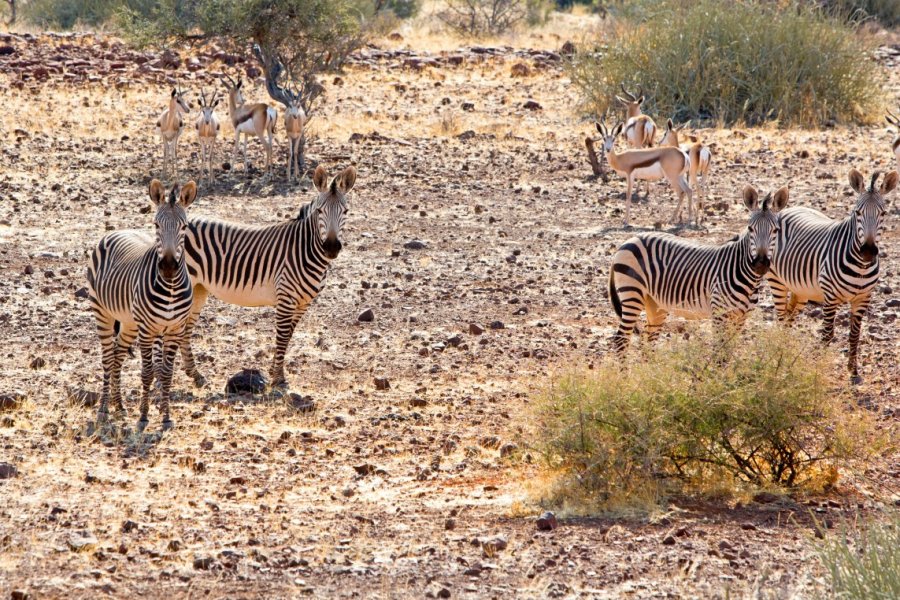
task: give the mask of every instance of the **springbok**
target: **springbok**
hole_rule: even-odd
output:
[[[666,147],[639,149],[629,149],[618,153],[614,151],[615,140],[622,131],[624,125],[620,121],[610,132],[604,123],[597,122],[596,126],[603,139],[603,145],[610,167],[627,179],[626,210],[624,224],[627,228],[629,221],[633,183],[635,179],[651,181],[665,178],[678,195],[679,201],[672,220],[680,219],[683,200],[686,194],[688,199],[688,219],[693,220],[692,191],[684,177],[688,164],[688,157],[680,148]]]
[[[161,176],[165,179],[168,170],[170,158],[174,168],[174,178],[178,178],[177,165],[177,143],[183,129],[184,121],[182,117],[190,111],[191,105],[185,98],[185,93],[173,87],[171,94],[168,108],[161,114],[156,123],[156,133],[160,136],[163,149],[163,172]]]
[[[230,118],[235,131],[235,141],[232,162],[236,162],[240,136],[244,134],[243,147],[243,163],[246,172],[249,168],[246,151],[247,137],[251,135],[257,136],[266,150],[266,173],[271,169],[274,132],[277,116],[276,110],[265,103],[246,104],[242,94],[242,78],[236,82],[228,76],[223,75],[223,82],[228,93],[228,105]]]
[[[625,90],[624,84],[620,84],[621,89],[626,98],[616,96],[617,100],[626,107],[625,137],[629,148],[641,148],[652,147],[657,129],[656,125],[652,118],[642,113],[641,107],[645,99],[641,85],[637,96]],[[648,180],[646,192],[649,199],[650,184]]]
[[[284,125],[286,134],[288,141],[289,151],[287,167],[287,180],[291,181],[293,176],[302,177],[299,162],[299,157],[302,139],[307,119],[306,113],[299,103],[299,95],[295,94],[291,94],[289,102],[286,107],[284,118]]]
[[[207,170],[207,182],[212,183],[214,179],[213,172],[213,166],[216,142],[220,124],[218,119],[214,112],[215,107],[220,103],[215,89],[211,98],[207,99],[205,92],[201,88],[200,97],[200,112],[195,125],[198,135],[200,146],[200,155],[201,175],[205,166]]]
[[[698,195],[698,218],[702,218],[706,184],[712,156],[710,148],[699,142],[695,136],[690,136],[691,144],[680,145],[678,133],[685,127],[686,123],[675,127],[671,119],[668,118],[666,131],[659,145],[677,147],[687,154],[689,161],[688,172],[689,176],[688,181],[692,189]]]
[[[900,118],[889,111],[885,117],[888,123],[889,123],[898,129],[898,133],[895,136],[892,142],[892,149],[897,161],[898,169],[900,169]]]

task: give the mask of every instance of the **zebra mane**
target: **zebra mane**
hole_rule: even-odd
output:
[[[878,177],[882,174],[881,173],[877,171],[873,173],[868,190],[870,193],[875,191],[875,185],[877,181]]]
[[[769,209],[769,204],[772,198],[772,195],[770,191],[765,197],[762,202],[761,207],[761,211],[765,211]]]
[[[312,201],[301,207],[296,220],[301,221],[305,220],[308,216],[315,201]]]

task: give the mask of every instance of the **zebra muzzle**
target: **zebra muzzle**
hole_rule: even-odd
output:
[[[766,256],[757,256],[752,262],[751,267],[755,274],[762,276],[766,274],[770,267],[770,259]]]
[[[860,255],[863,260],[870,263],[874,261],[878,257],[879,253],[878,247],[873,242],[872,244],[866,243],[861,247],[860,251]]]
[[[178,263],[174,257],[165,256],[164,258],[160,260],[158,264],[160,275],[168,281],[170,281],[175,278],[178,270]]]
[[[333,259],[337,257],[342,248],[341,242],[337,239],[326,239],[323,245],[323,249],[325,253],[328,258]]]

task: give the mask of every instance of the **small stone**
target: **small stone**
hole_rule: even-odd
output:
[[[779,500],[780,497],[778,495],[768,492],[759,492],[753,496],[753,501],[759,503],[771,503]]]
[[[193,564],[193,568],[197,570],[208,570],[212,568],[215,562],[215,559],[211,557],[199,557],[194,559]]]
[[[891,298],[886,301],[886,306],[892,308],[900,306],[900,298]]]
[[[410,250],[421,250],[427,247],[426,243],[420,240],[412,240],[404,243],[404,248]]]
[[[505,550],[508,545],[508,541],[506,537],[501,535],[489,538],[481,538],[478,540],[485,555],[490,556],[497,552]]]
[[[410,401],[410,405],[413,407],[417,407],[419,408],[427,406],[427,400],[420,397],[413,397]]]
[[[243,369],[228,380],[225,389],[225,394],[260,394],[265,391],[269,383],[265,375],[260,371],[256,369]]]
[[[484,333],[485,329],[482,325],[475,323],[469,323],[469,333],[472,335],[480,335]]]
[[[511,77],[525,77],[531,74],[531,70],[527,64],[519,62],[512,65],[510,71]]]
[[[72,532],[68,537],[68,544],[71,550],[78,551],[89,549],[97,544],[98,540],[91,531],[86,529]]]
[[[347,487],[349,488],[345,488],[342,492],[342,495],[347,498],[348,498],[352,497],[355,493],[354,489]]]
[[[299,412],[304,413],[314,412],[316,410],[317,406],[311,396],[303,396],[299,394],[291,392],[289,396],[288,406],[293,409]]]
[[[25,275],[32,275],[34,272],[34,268],[31,264],[25,266],[24,271],[23,271]]]
[[[46,366],[46,360],[42,357],[35,357],[30,364],[30,368],[35,370],[40,369]]]
[[[70,389],[68,392],[68,398],[69,402],[76,406],[89,407],[96,406],[100,399],[100,393],[79,389]]]
[[[757,530],[757,526],[755,524],[748,522],[746,522],[741,524],[741,529],[747,531],[753,531]]]
[[[367,463],[362,463],[364,464],[357,465],[353,467],[358,474],[362,476],[367,476],[376,472],[376,468],[374,465]]]
[[[467,112],[471,112],[475,110],[475,106],[474,103],[470,102],[462,102],[461,105],[462,110]]]
[[[19,409],[22,405],[25,397],[24,393],[19,391],[15,391],[13,392],[0,395],[0,411],[11,411]]]
[[[87,288],[85,287],[81,287],[74,294],[75,298],[80,299],[85,299],[89,297],[89,293]]]
[[[452,518],[448,518],[445,522],[444,527],[444,529],[448,531],[453,530],[455,529],[456,525],[456,520]]]
[[[542,105],[537,102],[533,100],[529,99],[523,104],[523,108],[527,110],[542,110]]]
[[[662,541],[663,546],[664,545],[675,545],[676,543],[676,539],[673,535],[669,534],[664,537]]]
[[[22,590],[13,590],[10,595],[11,600],[30,600],[30,595],[26,591]]]
[[[9,479],[15,477],[18,473],[18,469],[13,465],[9,463],[0,462],[0,480]]]
[[[536,524],[538,530],[543,531],[551,531],[555,529],[559,526],[558,521],[553,512],[546,511],[537,519]]]
[[[518,445],[511,442],[509,442],[504,444],[500,447],[499,452],[501,457],[506,457],[510,456],[518,450]]]
[[[375,317],[372,308],[367,308],[360,313],[356,319],[360,322],[373,322]]]
[[[494,321],[489,324],[489,328],[493,330],[498,330],[503,329],[505,328],[505,324],[501,321],[497,320],[499,321]]]
[[[390,383],[388,379],[383,377],[374,377],[374,382],[376,389],[382,391],[390,389]]]
[[[178,539],[171,539],[167,545],[167,549],[171,552],[177,552],[182,549],[183,545],[182,541]]]
[[[454,347],[459,347],[463,340],[459,334],[456,334],[447,339],[447,345]]]

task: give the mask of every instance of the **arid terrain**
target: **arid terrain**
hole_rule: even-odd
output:
[[[767,191],[789,184],[791,204],[806,204],[843,218],[853,202],[846,172],[895,169],[885,125],[817,131],[737,128],[696,131],[715,146],[707,216],[701,228],[679,228],[667,222],[675,197],[662,183],[631,212],[635,230],[622,230],[624,179],[613,176],[607,184],[592,177],[582,142],[594,129],[576,110],[578,98],[561,65],[561,37],[525,38],[519,47],[464,47],[447,51],[408,50],[402,39],[380,41],[359,53],[345,72],[324,78],[326,94],[313,120],[307,167],[324,164],[332,175],[351,163],[359,169],[340,257],[333,263],[325,288],[299,326],[287,355],[290,390],[313,397],[315,412],[300,412],[281,400],[225,397],[225,381],[241,368],[269,368],[274,344],[274,311],[208,302],[193,342],[210,385],[198,391],[180,369],[175,376],[174,429],[158,436],[159,414],[152,408],[149,436],[113,440],[88,435],[95,408],[83,404],[101,385],[99,346],[84,290],[88,252],[108,229],[151,228],[146,186],[160,172],[162,153],[152,128],[175,80],[195,98],[200,86],[218,86],[217,73],[244,73],[249,65],[212,49],[163,54],[130,50],[114,39],[94,36],[0,35],[0,161],[0,393],[14,396],[0,415],[0,462],[14,465],[17,475],[0,481],[0,598],[192,597],[731,598],[812,598],[825,594],[826,577],[816,557],[815,518],[837,532],[863,518],[879,518],[900,499],[900,455],[876,456],[864,472],[843,472],[836,491],[825,497],[761,496],[711,502],[678,500],[654,519],[564,518],[553,532],[535,526],[545,474],[533,443],[533,407],[556,373],[605,359],[615,317],[605,292],[610,254],[634,231],[660,228],[708,242],[724,242],[745,225],[739,191],[747,182]],[[895,192],[882,240],[884,276],[865,326],[858,397],[891,436],[900,423],[897,319],[900,304],[900,197]],[[314,197],[309,180],[289,185],[284,179],[287,144],[279,123],[276,171],[270,179],[229,168],[232,130],[222,107],[217,183],[203,184],[191,213],[262,225],[289,218]],[[199,177],[197,137],[191,128],[179,145],[181,179]],[[766,290],[748,328],[773,326],[773,308]],[[128,359],[123,377],[126,393],[139,389],[139,360]],[[819,312],[811,306],[800,320],[796,335],[814,335]],[[900,48],[884,47],[878,57],[897,71]],[[671,319],[666,336],[704,326]],[[846,348],[847,309],[840,313],[837,346]],[[265,100],[261,80],[253,78],[247,98]],[[250,142],[255,168],[262,164],[261,146]],[[137,420],[137,395],[130,396],[128,420]],[[387,378],[390,389],[376,389],[375,378]],[[375,321],[356,320],[369,307]]]

